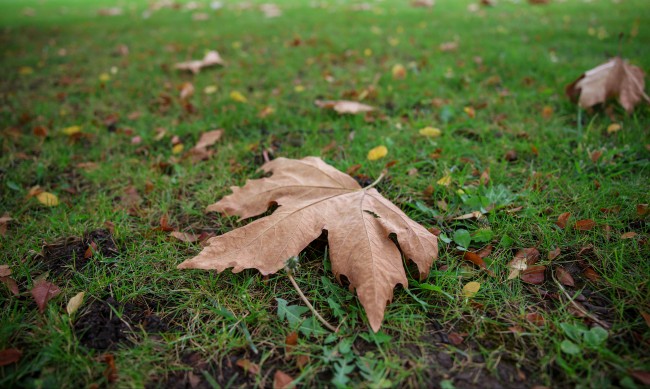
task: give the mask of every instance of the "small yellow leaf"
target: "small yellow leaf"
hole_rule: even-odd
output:
[[[29,75],[33,73],[34,71],[32,67],[26,66],[24,66],[19,68],[19,74],[24,75]]]
[[[109,81],[111,78],[109,74],[107,73],[102,73],[101,75],[100,73],[99,79],[100,81],[105,82]]]
[[[237,91],[232,91],[230,94],[231,99],[232,99],[238,102],[245,103],[247,102],[247,98],[244,95]]]
[[[612,123],[614,124],[610,124],[607,129],[607,133],[610,134],[615,133],[622,129],[621,125],[617,123]]]
[[[464,112],[471,118],[474,118],[475,116],[475,111],[473,107],[469,107],[469,106],[464,108]]]
[[[403,65],[399,64],[397,64],[393,66],[392,71],[392,75],[394,79],[404,79],[406,76],[406,69]]]
[[[369,151],[367,157],[368,160],[372,161],[380,159],[386,156],[388,152],[388,150],[385,146],[381,145],[374,148]]]
[[[367,58],[368,57],[372,56],[373,52],[371,49],[368,48],[364,50],[364,54]]]
[[[434,138],[441,136],[441,130],[433,127],[428,126],[419,130],[419,133],[424,136]]]
[[[451,183],[451,176],[448,174],[444,176],[437,181],[437,184],[443,186],[449,186]]]
[[[397,46],[399,43],[399,39],[395,38],[389,38],[388,41],[389,45],[395,47],[393,46]]]
[[[42,204],[49,207],[56,206],[60,203],[57,196],[51,193],[47,192],[42,192],[37,195],[36,196],[37,200]]]
[[[80,292],[69,300],[66,307],[66,312],[67,310],[68,315],[71,315],[77,311],[82,304],[84,298],[85,292]]]
[[[66,135],[73,135],[80,132],[81,131],[81,127],[79,126],[71,126],[66,128],[65,128],[61,131]]]
[[[470,298],[472,297],[479,291],[480,287],[480,283],[473,281],[464,285],[463,290],[463,294],[466,298]]]
[[[174,145],[172,149],[172,153],[175,154],[180,154],[184,149],[184,145],[181,143]]]
[[[305,89],[305,87],[301,85],[297,85],[294,87],[294,91],[298,93],[300,93],[304,91]]]
[[[204,93],[207,94],[214,94],[218,89],[218,87],[214,85],[209,85],[204,88]]]

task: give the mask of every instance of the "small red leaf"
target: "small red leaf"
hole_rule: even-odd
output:
[[[464,251],[463,259],[471,262],[483,269],[489,274],[492,276],[494,276],[493,272],[487,269],[487,266],[484,261],[483,258],[476,254],[468,251]]]
[[[533,312],[526,315],[526,320],[533,324],[537,326],[542,326],[545,324],[545,320],[543,316],[539,313],[535,312]]]
[[[273,381],[273,389],[284,389],[289,387],[293,381],[294,380],[292,377],[285,373],[280,370],[276,370]]]
[[[650,372],[644,371],[635,370],[629,372],[631,376],[632,376],[643,385],[650,385]]]
[[[564,285],[568,286],[573,287],[575,284],[574,280],[570,273],[562,267],[559,265],[556,269],[555,274],[558,280]]]
[[[34,284],[34,286],[30,292],[36,303],[38,307],[40,313],[43,313],[47,304],[49,300],[55,297],[61,293],[59,287],[49,282],[44,279],[38,279]]]
[[[567,222],[569,218],[571,215],[571,213],[567,212],[565,212],[558,216],[558,219],[556,223],[559,227],[563,229],[566,228]]]
[[[22,353],[20,350],[11,348],[13,349],[9,349],[1,350],[0,353],[0,366],[4,366],[9,365],[15,363],[19,361],[22,355]]]
[[[292,352],[294,348],[297,344],[298,338],[298,333],[294,331],[287,335],[285,339],[285,353],[288,354]]]
[[[600,275],[597,274],[593,268],[589,267],[583,271],[583,275],[588,279],[593,282],[596,282],[600,280]]]
[[[485,258],[491,254],[493,248],[492,244],[488,245],[484,248],[476,253],[479,257],[484,258]]]
[[[464,337],[461,335],[455,332],[452,332],[448,334],[448,338],[451,344],[455,345],[459,345],[464,342]]]
[[[590,219],[583,219],[585,220],[580,220],[575,223],[575,229],[578,230],[583,231],[587,231],[593,229],[596,225],[595,221],[594,221]]]
[[[561,251],[559,247],[558,247],[553,250],[549,251],[548,255],[548,259],[551,260],[555,259],[556,258],[560,255]]]
[[[4,283],[14,296],[18,296],[19,295],[19,291],[18,286],[15,280],[9,277],[0,277],[0,282]]]
[[[539,259],[540,255],[539,251],[535,248],[523,248],[525,249],[520,249],[515,255],[514,260],[518,260],[525,259],[527,265],[532,265],[536,263]]]
[[[84,254],[84,259],[87,259],[91,257],[96,251],[97,253],[97,245],[93,240],[88,247]]]
[[[545,266],[530,266],[525,270],[523,271],[520,277],[522,281],[533,284],[542,284],[545,279]]]

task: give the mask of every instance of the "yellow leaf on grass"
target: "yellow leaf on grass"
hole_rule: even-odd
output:
[[[480,283],[473,281],[464,285],[463,290],[463,294],[466,298],[470,298],[474,296],[479,291],[480,287]]]
[[[55,195],[51,193],[47,192],[42,192],[38,194],[37,193],[36,197],[39,202],[44,205],[49,207],[53,206],[57,206],[59,203],[58,197]]]
[[[622,129],[621,125],[617,123],[613,123],[608,126],[607,131],[608,134],[615,133],[621,130]]]
[[[111,77],[110,76],[108,73],[102,73],[101,75],[100,73],[99,79],[100,81],[105,82],[109,81]]]
[[[475,111],[473,107],[469,107],[469,106],[464,108],[464,112],[471,118],[474,118],[475,116]]]
[[[245,103],[247,102],[247,98],[241,93],[237,91],[232,91],[230,94],[231,99],[232,99],[238,102]]]
[[[209,85],[204,88],[204,93],[207,94],[211,94],[215,93],[218,89],[218,87],[214,85]]]
[[[84,298],[85,292],[80,292],[69,300],[66,307],[66,312],[67,310],[68,315],[71,315],[77,311],[82,304]]]
[[[73,135],[80,132],[81,131],[81,127],[79,126],[71,126],[66,128],[65,128],[61,131],[66,135]]]
[[[388,150],[385,146],[381,145],[374,148],[369,151],[367,156],[368,160],[372,161],[380,159],[386,156],[388,152]]]
[[[437,184],[443,186],[449,186],[451,183],[451,176],[448,174],[444,176],[437,181]]]
[[[294,87],[294,91],[298,93],[300,93],[304,91],[305,89],[306,88],[302,85],[297,85]]]
[[[392,75],[394,79],[404,79],[406,76],[406,69],[403,65],[399,64],[397,64],[393,66],[392,71]]]
[[[175,154],[180,154],[184,149],[184,145],[181,143],[174,145],[172,149],[172,153]]]
[[[428,126],[419,130],[420,135],[422,135],[428,137],[435,138],[441,136],[441,130],[433,127]]]

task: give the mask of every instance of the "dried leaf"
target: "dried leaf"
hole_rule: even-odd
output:
[[[61,293],[59,287],[47,281],[43,277],[35,282],[33,287],[30,292],[38,307],[40,313],[43,313],[47,304],[49,300],[55,297]]]
[[[180,91],[180,98],[181,100],[185,100],[189,98],[194,95],[195,89],[192,83],[188,82],[186,82],[182,84]]]
[[[0,351],[0,367],[9,365],[15,363],[19,361],[22,355],[22,353],[20,350],[12,348],[13,349],[5,349]]]
[[[223,129],[217,129],[219,130],[214,130],[203,133],[194,148],[195,149],[203,150],[213,145],[220,140],[223,135],[224,131]]]
[[[274,173],[271,177],[249,181],[243,188],[233,187],[233,194],[208,207],[206,211],[217,211],[245,219],[266,212],[271,202],[280,205],[274,213],[235,230],[209,240],[209,245],[199,255],[180,264],[179,268],[215,269],[220,272],[232,266],[235,273],[250,268],[258,269],[264,275],[274,273],[284,268],[286,260],[297,255],[311,242],[327,230],[333,271],[336,276],[345,275],[357,293],[375,333],[380,328],[387,302],[392,299],[394,287],[398,284],[407,285],[407,280],[398,248],[388,235],[395,233],[404,256],[416,262],[422,277],[427,275],[430,267],[438,252],[437,238],[423,227],[411,220],[398,208],[379,194],[374,188],[364,189],[351,177],[337,170],[315,157],[308,157],[301,160],[279,158],[263,164],[262,171]]]
[[[548,258],[549,260],[553,260],[556,258],[560,255],[561,251],[560,247],[558,247],[548,252]]]
[[[285,373],[280,370],[276,370],[273,381],[273,389],[282,389],[289,388],[292,383],[294,379],[292,377]]]
[[[566,87],[566,93],[573,102],[577,101],[583,108],[588,108],[600,103],[605,103],[608,98],[613,97],[617,97],[620,104],[624,107],[627,112],[632,112],[635,106],[643,99],[650,103],[650,99],[644,92],[645,83],[644,78],[644,72],[638,67],[630,64],[619,57],[614,57],[613,59],[597,67],[586,72],[571,84]]]
[[[393,66],[392,71],[392,75],[393,79],[404,79],[406,76],[406,69],[403,65],[399,64],[397,64]]]
[[[630,232],[629,232],[622,234],[620,238],[623,239],[631,239],[637,236],[638,234],[636,232],[632,231]]]
[[[369,112],[376,110],[374,107],[368,105],[353,101],[341,100],[334,101],[330,100],[316,100],[315,105],[321,108],[332,109],[340,114],[355,114]]]
[[[650,386],[650,372],[646,371],[636,370],[632,370],[628,373],[644,386]]]
[[[419,130],[419,134],[430,138],[436,138],[440,136],[441,136],[441,131],[440,129],[428,126]]]
[[[367,155],[367,159],[371,161],[377,160],[382,158],[386,156],[389,150],[385,147],[387,146],[380,145],[370,150]]]
[[[528,268],[521,273],[520,279],[525,282],[533,284],[542,284],[545,279],[545,266],[528,266]]]
[[[19,295],[19,291],[18,286],[15,280],[9,277],[0,277],[0,282],[4,283],[14,296],[18,296]]]
[[[3,264],[4,265],[0,265],[0,277],[6,277],[11,275],[12,273],[11,269],[10,269],[9,265]]]
[[[449,342],[454,345],[460,345],[464,341],[464,337],[456,332],[452,332],[448,334],[448,336]]]
[[[71,315],[77,311],[80,307],[82,305],[85,294],[85,292],[80,292],[77,294],[68,301],[66,308],[68,315]]]
[[[260,370],[260,366],[256,364],[247,359],[239,359],[235,364],[243,369],[247,372],[253,375],[259,374]]]
[[[243,103],[247,103],[248,100],[247,99],[241,92],[237,91],[233,91],[231,92],[230,93],[230,98],[235,101],[238,102]]]
[[[494,273],[490,270],[487,267],[482,257],[475,253],[469,252],[470,251],[465,251],[463,255],[463,259],[471,262],[483,269],[489,274],[494,277]]]
[[[191,243],[194,242],[198,241],[200,237],[200,235],[183,232],[176,231],[172,231],[169,235],[183,242]]]
[[[467,298],[470,298],[474,296],[479,291],[480,287],[480,283],[474,281],[470,281],[472,282],[469,282],[463,286],[463,296]]]
[[[597,282],[599,281],[601,277],[597,274],[593,268],[589,267],[583,271],[583,275],[588,279],[593,282]]]
[[[646,325],[650,328],[650,314],[646,312],[642,311],[640,311],[641,314],[645,321]]]
[[[636,206],[637,214],[638,216],[642,217],[648,214],[648,210],[649,210],[648,204],[639,204]]]
[[[106,367],[103,373],[104,376],[109,383],[113,383],[117,381],[119,377],[118,371],[115,362],[115,357],[111,354],[104,354],[103,357]]]
[[[584,220],[580,220],[576,221],[575,226],[574,226],[576,230],[583,231],[587,231],[593,229],[596,225],[596,224],[593,220],[589,219],[582,219]]]
[[[195,74],[199,73],[201,69],[217,65],[225,65],[223,60],[217,51],[209,51],[204,57],[203,59],[184,62],[178,63],[175,66],[176,69],[181,70],[190,71]]]
[[[567,212],[565,212],[558,216],[558,219],[556,223],[559,227],[563,229],[566,228],[567,223],[569,218],[571,215],[571,213]]]
[[[285,352],[286,354],[290,354],[293,350],[293,348],[297,345],[298,337],[298,333],[294,331],[287,335],[285,339]]]
[[[58,197],[55,195],[51,193],[47,192],[42,192],[38,194],[37,193],[36,197],[39,202],[44,205],[48,207],[58,206],[59,202]]]
[[[533,313],[528,313],[526,316],[526,320],[531,323],[537,326],[542,326],[545,324],[545,320],[543,316],[539,313],[535,312],[531,312]]]
[[[561,266],[557,266],[555,271],[555,275],[559,282],[566,286],[574,287],[575,283],[575,282],[573,278],[569,272]]]

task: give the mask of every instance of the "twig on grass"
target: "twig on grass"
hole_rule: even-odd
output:
[[[335,333],[338,333],[338,328],[334,327],[323,318],[315,309],[306,297],[296,282],[292,275],[292,271],[287,267],[285,267],[286,272],[289,279],[295,289],[303,301],[311,311],[314,315],[326,328]]]
[[[558,287],[567,298],[570,304],[581,313],[594,322],[604,328],[607,329],[611,327],[609,324],[604,322],[593,315],[584,309],[581,305],[576,303],[563,286],[556,278],[552,272],[553,281],[554,280]]]

